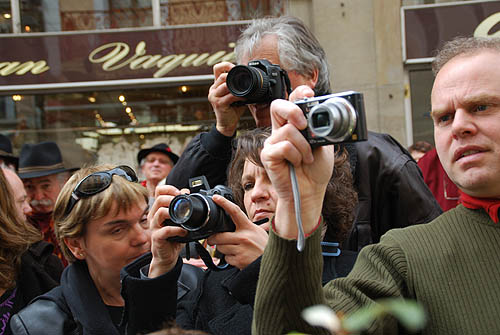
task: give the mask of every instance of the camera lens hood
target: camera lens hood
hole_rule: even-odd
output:
[[[237,65],[230,70],[226,79],[227,86],[232,95],[244,98],[248,100],[257,101],[263,97],[268,93],[270,83],[267,75],[261,70],[257,68],[243,65]]]

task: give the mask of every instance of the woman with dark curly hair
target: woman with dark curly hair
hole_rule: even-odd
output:
[[[335,168],[328,184],[323,204],[322,213],[325,224],[323,233],[324,267],[323,282],[325,283],[334,278],[347,275],[355,261],[357,253],[346,250],[341,250],[342,243],[346,240],[352,227],[354,216],[354,211],[357,201],[357,194],[353,188],[352,176],[346,152],[337,153],[335,159]],[[235,201],[253,222],[266,218],[270,220],[274,215],[276,200],[274,188],[268,178],[260,159],[260,152],[264,145],[265,140],[270,136],[272,130],[259,128],[239,136],[237,146],[228,175],[228,183],[233,192]]]
[[[338,153],[335,158],[335,168],[327,188],[323,206],[322,214],[327,225],[326,238],[332,241],[343,242],[346,238],[352,226],[354,215],[354,208],[357,202],[357,195],[352,186],[352,176],[346,152]],[[252,220],[251,213],[247,212],[248,208],[245,202],[245,196],[249,197],[255,181],[249,182],[244,178],[250,178],[254,180],[255,176],[249,176],[245,174],[246,169],[250,171],[253,169],[263,168],[260,158],[260,150],[263,148],[265,140],[270,136],[270,128],[265,129],[259,128],[239,136],[238,139],[237,149],[234,154],[228,176],[228,183],[233,192],[235,201],[245,212]],[[259,171],[263,173],[267,175],[264,170]]]

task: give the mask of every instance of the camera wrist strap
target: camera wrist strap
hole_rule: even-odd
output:
[[[288,163],[290,170],[290,176],[292,187],[294,202],[295,214],[296,218],[296,222],[298,230],[297,247],[298,252],[302,252],[305,246],[305,236],[302,223],[301,216],[301,209],[300,194],[299,187],[294,166],[290,162]]]

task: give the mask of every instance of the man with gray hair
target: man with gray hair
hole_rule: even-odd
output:
[[[389,135],[369,132],[368,141],[344,144],[340,145],[348,151],[355,187],[359,196],[359,204],[356,210],[355,225],[345,246],[349,250],[357,251],[366,245],[377,242],[384,233],[390,229],[428,222],[440,214],[441,210],[424,181],[417,165],[406,150],[394,139]],[[314,90],[314,96],[330,94],[329,71],[325,52],[311,31],[297,17],[283,16],[278,18],[268,18],[255,20],[243,31],[236,44],[235,51],[238,64],[246,64],[250,61],[264,59],[287,71],[292,89],[304,84]],[[231,157],[232,141],[235,135],[240,117],[246,107],[235,107],[234,103],[244,100],[231,94],[226,83],[228,72],[236,65],[223,61],[213,67],[215,80],[210,89],[208,97],[216,116],[216,125],[208,132],[199,134],[192,140],[167,178],[167,184],[182,188],[188,187],[189,178],[205,174],[210,185],[224,184],[226,180],[226,171]],[[270,112],[270,103],[247,105],[255,121],[257,127],[267,127],[271,125]]]
[[[303,207],[302,215],[304,232],[309,235],[303,253],[298,253],[296,249],[297,230],[292,206],[281,200],[290,198],[286,192],[277,192],[278,204],[273,228],[262,261],[255,304],[252,334],[282,334],[292,331],[319,334],[327,331],[309,326],[300,316],[305,307],[318,304],[328,304],[335,312],[352,313],[363,307],[375,306],[378,299],[412,299],[421,303],[427,312],[428,322],[421,334],[493,334],[500,329],[498,314],[500,307],[500,237],[499,220],[500,210],[500,38],[470,38],[456,39],[446,44],[432,65],[436,75],[431,95],[432,113],[436,150],[445,171],[461,191],[461,204],[427,224],[392,230],[383,236],[379,243],[368,246],[361,251],[352,272],[345,278],[333,280],[322,288],[320,279],[321,271],[320,229],[317,223],[321,213],[321,190],[330,177],[325,172],[334,164],[327,158],[332,155],[325,146],[312,151],[297,134],[302,117],[301,110],[285,100],[273,105],[272,112],[273,133],[261,155],[262,161],[273,184],[280,184],[281,190],[290,188],[285,163],[292,160],[298,173],[299,183],[304,186],[300,201],[312,205]],[[364,333],[371,334],[398,334],[407,333],[392,316],[383,316],[374,321]],[[294,157],[278,150],[285,143],[296,149]],[[282,120],[285,115],[294,121],[284,129],[285,124]],[[306,91],[291,93],[300,98]]]

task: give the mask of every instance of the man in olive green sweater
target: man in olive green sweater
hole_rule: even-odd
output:
[[[405,298],[418,300],[428,311],[428,321],[423,334],[500,334],[500,226],[498,222],[500,203],[500,38],[458,38],[446,44],[432,64],[436,76],[431,96],[436,148],[444,169],[461,191],[462,204],[427,224],[389,231],[378,244],[364,247],[349,277],[335,280],[322,287],[321,280],[320,215],[323,195],[333,163],[333,151],[331,147],[323,147],[312,150],[298,132],[307,125],[302,113],[293,103],[278,100],[271,107],[273,132],[261,154],[262,161],[279,195],[272,232],[262,260],[254,312],[253,334],[283,334],[294,330],[316,334],[326,331],[308,326],[299,314],[305,307],[318,304],[327,304],[335,310],[350,313],[381,298]],[[287,161],[295,166],[301,192],[302,220],[307,238],[304,251],[300,254],[296,249],[297,231]],[[371,334],[398,334],[405,333],[391,316],[375,321],[367,331]],[[307,88],[300,87],[293,92],[291,100],[313,95]]]

